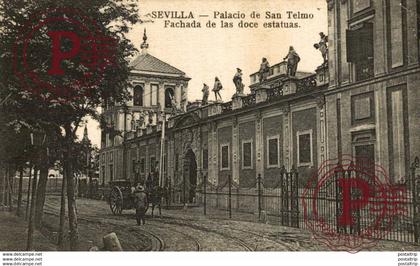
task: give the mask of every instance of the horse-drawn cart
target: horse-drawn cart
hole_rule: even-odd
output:
[[[110,182],[111,189],[109,199],[110,209],[114,215],[121,215],[123,210],[133,209],[135,208],[134,199],[132,193],[132,188],[133,186],[129,180],[116,180]],[[146,192],[147,196],[149,194]],[[146,209],[147,212],[148,205]]]

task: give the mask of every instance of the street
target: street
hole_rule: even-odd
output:
[[[89,250],[92,246],[102,247],[102,237],[111,232],[116,232],[124,251],[328,251],[329,248],[316,242],[309,233],[298,229],[271,224],[265,224],[253,222],[254,216],[250,214],[234,213],[233,218],[228,220],[225,211],[209,210],[207,216],[202,215],[202,207],[196,207],[185,209],[162,209],[162,218],[156,216],[151,219],[151,208],[148,212],[145,226],[137,226],[135,221],[134,210],[124,210],[121,216],[112,215],[107,202],[82,198],[78,198],[77,203],[80,250]],[[51,240],[55,239],[59,222],[58,217],[60,201],[58,196],[48,196],[45,206],[44,226],[41,232]],[[417,246],[406,243],[387,241],[381,241],[371,250],[392,251],[418,250]],[[159,212],[155,209],[155,215]]]

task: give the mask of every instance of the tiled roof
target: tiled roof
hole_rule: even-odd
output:
[[[184,75],[186,74],[182,71],[174,67],[147,53],[142,53],[134,59],[130,64],[130,65],[134,70],[141,71],[152,72],[164,74],[169,74]]]

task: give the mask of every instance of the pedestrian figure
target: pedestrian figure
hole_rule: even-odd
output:
[[[203,106],[208,104],[209,88],[209,86],[207,84],[203,83],[202,94],[203,92],[202,104]]]
[[[215,94],[215,100],[218,101],[218,96],[220,99],[221,102],[222,100],[222,98],[220,94],[220,90],[223,88],[221,83],[219,79],[217,78],[219,77],[215,77],[215,81],[214,85],[213,90]]]
[[[293,46],[290,46],[289,48],[289,52],[287,56],[283,59],[286,60],[287,58],[287,74],[292,77],[295,77],[297,70],[298,63],[300,62],[300,58],[296,51],[294,50]]]
[[[155,185],[151,191],[149,191],[149,197],[151,204],[152,209],[151,214],[152,219],[154,216],[154,210],[157,205],[158,209],[160,218],[161,216],[162,218],[161,207],[161,202],[164,195],[164,189],[158,185]]]
[[[137,185],[134,192],[134,201],[136,209],[136,217],[137,225],[145,224],[145,215],[148,204],[147,196],[145,192],[143,187],[139,184],[137,184]]]

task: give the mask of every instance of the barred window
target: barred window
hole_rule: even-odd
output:
[[[252,169],[252,159],[253,155],[252,144],[252,140],[247,140],[242,142],[242,168],[245,169]]]
[[[279,167],[279,136],[275,136],[271,137],[268,137],[267,140],[267,167]]]
[[[229,148],[229,144],[222,144],[221,147],[221,170],[229,170],[230,166],[229,164],[230,160]]]
[[[312,129],[310,130],[302,131],[298,131],[297,134],[297,148],[298,166],[312,166],[313,162],[312,147]]]

